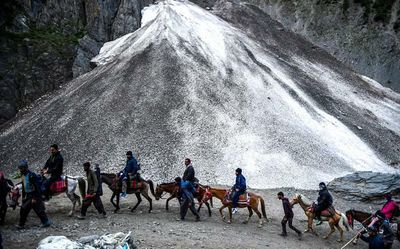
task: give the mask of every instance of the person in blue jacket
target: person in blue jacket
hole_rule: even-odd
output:
[[[361,239],[369,244],[369,249],[383,249],[385,248],[384,244],[383,239],[378,233],[378,229],[374,226],[370,227],[368,227],[368,235],[370,236],[366,237],[365,235],[360,235],[360,237]]]
[[[197,212],[195,207],[194,196],[195,189],[189,181],[182,180],[180,177],[176,177],[178,178],[175,178],[175,182],[180,186],[180,200],[181,205],[180,206],[180,220],[182,221],[184,220],[187,213],[187,210],[190,208],[191,211],[196,218],[196,221],[200,221],[200,217]]]
[[[242,174],[242,170],[241,168],[237,168],[235,172],[236,176],[236,180],[235,184],[232,189],[233,189],[234,193],[232,199],[232,204],[233,208],[232,213],[235,214],[238,210],[237,208],[238,204],[239,196],[245,193],[246,191],[246,180],[244,176]]]
[[[126,165],[124,169],[120,174],[120,181],[123,187],[125,182],[125,186],[126,186],[126,183],[129,177],[129,175],[132,175],[133,178],[135,178],[137,173],[138,173],[139,168],[137,160],[133,157],[133,155],[132,151],[127,151],[126,155],[127,157]],[[126,197],[126,187],[125,187],[122,192],[121,195],[122,197]]]

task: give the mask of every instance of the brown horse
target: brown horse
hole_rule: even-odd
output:
[[[253,214],[253,210],[258,215],[259,219],[259,223],[258,227],[262,227],[263,221],[262,217],[264,217],[267,222],[268,220],[265,210],[265,203],[263,198],[259,195],[251,192],[247,192],[250,196],[250,201],[248,205],[239,203],[238,208],[247,208],[249,212],[248,218],[243,222],[247,224]],[[205,203],[213,197],[217,198],[221,200],[222,206],[219,210],[222,219],[225,220],[225,216],[222,210],[228,207],[229,213],[229,218],[228,223],[232,223],[232,202],[227,202],[226,197],[229,190],[225,189],[213,188],[207,186],[203,197],[202,202]],[[259,202],[261,204],[262,216],[258,209]]]
[[[102,183],[105,183],[109,187],[112,192],[112,197],[111,195],[110,201],[116,209],[115,208],[114,213],[118,212],[120,210],[119,203],[120,198],[120,194],[122,191],[121,185],[119,182],[119,176],[118,178],[116,174],[111,173],[101,173],[101,179]],[[128,187],[127,190],[127,194],[135,194],[138,201],[136,205],[132,208],[131,207],[131,212],[133,212],[138,206],[141,203],[142,199],[140,195],[142,195],[147,199],[150,204],[149,213],[152,211],[152,200],[149,195],[148,192],[149,188],[153,195],[155,195],[154,190],[153,182],[150,180],[145,180],[147,181],[143,181],[141,187],[133,189]],[[117,199],[115,204],[114,202],[114,198],[116,197]]]
[[[343,223],[343,224],[348,232],[349,228],[348,222],[346,216],[342,213],[335,211],[336,212],[332,215],[326,216],[323,213],[321,216],[321,220],[324,221],[328,221],[331,230],[330,231],[327,235],[322,238],[327,239],[328,239],[331,234],[335,232],[335,226],[339,231],[340,235],[340,239],[338,239],[338,243],[339,242],[343,241],[343,230],[339,224],[342,219]],[[306,216],[308,217],[308,228],[304,231],[306,232],[310,232],[310,230],[313,234],[317,235],[313,228],[313,219],[315,218],[315,214],[312,210],[312,205],[305,202],[305,198],[303,195],[299,194],[294,197],[293,202],[292,200],[293,205],[298,204],[299,204],[304,211]]]
[[[169,193],[170,195],[166,201],[166,210],[169,210],[169,201],[175,198],[178,198],[179,192],[179,187],[175,182],[171,182],[169,183],[163,183],[159,185],[156,186],[155,195],[154,195],[157,201],[158,200],[162,197],[164,192]],[[201,202],[206,191],[206,187],[204,185],[198,184],[197,192],[195,196],[195,197],[199,202],[199,206],[197,211],[199,212],[203,202]],[[211,210],[210,206],[208,202],[204,203],[207,207],[209,216],[211,217]]]
[[[372,221],[373,215],[372,213],[365,212],[352,209],[351,209],[347,211],[346,212],[346,216],[348,220],[349,225],[353,228],[354,226],[354,221],[358,221],[362,226],[366,228],[370,223]],[[396,236],[399,241],[400,241],[400,221],[398,221],[397,224],[397,232]],[[354,239],[353,242],[355,244],[357,243],[358,237]],[[390,221],[392,222],[390,223],[396,223],[396,219],[394,219]]]

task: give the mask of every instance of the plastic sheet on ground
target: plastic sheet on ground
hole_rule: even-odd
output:
[[[97,235],[82,237],[77,241],[73,241],[64,236],[50,236],[40,241],[37,249],[97,249],[95,248],[104,249],[134,249],[137,247],[133,244],[133,240],[131,236],[131,230],[127,233],[123,233],[121,232],[113,234],[106,234],[102,236],[97,236]]]

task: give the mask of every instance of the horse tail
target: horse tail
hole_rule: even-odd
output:
[[[348,220],[345,214],[344,213],[340,213],[341,218],[342,222],[342,224],[346,229],[348,232],[351,228],[349,224],[348,221]]]
[[[78,183],[79,191],[81,195],[82,199],[84,199],[86,194],[85,195],[86,189],[86,181],[81,177],[80,177],[76,180],[78,180]]]
[[[261,209],[263,217],[268,221],[267,215],[266,214],[265,203],[264,199],[260,196],[258,198],[260,199],[261,205]]]
[[[210,204],[213,209],[213,197],[211,197],[210,200]]]
[[[154,189],[154,185],[152,181],[153,180],[148,179],[150,180],[145,181],[149,184],[150,188],[150,190],[153,196],[156,197]]]

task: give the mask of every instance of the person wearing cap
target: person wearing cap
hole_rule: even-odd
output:
[[[121,172],[120,177],[120,181],[123,187],[123,189],[121,195],[122,197],[126,197],[126,182],[128,181],[129,175],[132,175],[132,177],[136,177],[137,174],[139,169],[138,163],[134,156],[133,155],[132,151],[127,151],[126,155],[127,157],[126,165],[123,171]]]
[[[395,235],[391,228],[390,227],[390,222],[383,213],[379,210],[375,213],[375,217],[372,221],[370,226],[374,226],[378,231],[382,231],[382,239],[384,243],[384,249],[388,249],[392,248],[393,243],[395,239]]]
[[[194,193],[195,191],[192,185],[189,181],[182,180],[181,177],[176,177],[175,179],[176,185],[177,183],[180,188],[180,220],[182,221],[184,220],[187,213],[187,210],[190,209],[193,214],[196,218],[196,222],[200,221],[200,217],[196,210],[195,206],[194,197]]]
[[[318,221],[317,225],[321,225],[322,224],[321,217],[321,212],[324,210],[328,209],[333,203],[333,199],[327,188],[326,184],[324,182],[320,182],[322,183],[319,183],[319,195],[315,209],[315,217]]]
[[[386,203],[385,203],[380,211],[384,214],[386,218],[390,220],[392,218],[393,214],[397,207],[398,208],[399,208],[397,203],[393,200],[392,201],[392,196],[389,192],[388,194],[385,194],[384,196],[386,200]]]
[[[296,232],[300,240],[302,238],[302,234],[301,231],[294,227],[292,224],[293,219],[294,215],[292,208],[292,205],[288,199],[289,198],[284,197],[284,193],[283,192],[279,192],[277,195],[278,199],[282,201],[284,213],[284,216],[281,222],[282,228],[282,232],[280,235],[284,237],[288,236],[287,235],[286,224],[289,223],[289,228]]]
[[[246,185],[246,180],[244,176],[242,174],[242,170],[241,168],[237,168],[235,171],[236,177],[235,185],[232,188],[234,192],[232,199],[232,207],[233,205],[232,213],[234,214],[238,212],[238,203],[240,195],[244,194],[246,191],[247,186]]]
[[[51,221],[48,218],[45,212],[45,207],[41,197],[40,191],[40,187],[38,182],[41,177],[32,172],[28,168],[28,164],[26,160],[21,160],[18,167],[21,174],[22,186],[22,204],[20,210],[20,216],[19,223],[16,227],[19,229],[23,229],[30,211],[33,209],[41,221],[42,225],[41,227],[47,227],[51,225]]]
[[[87,210],[89,206],[90,206],[92,202],[102,218],[106,218],[106,213],[103,206],[100,196],[98,185],[99,185],[96,173],[90,169],[90,163],[88,162],[83,163],[84,171],[86,172],[87,182],[88,187],[87,188],[87,193],[83,201],[81,209],[81,215],[77,217],[79,218],[77,219],[85,219]]]
[[[384,243],[382,238],[378,233],[378,231],[376,227],[372,226],[367,228],[368,234],[369,235],[368,237],[363,234],[359,234],[361,239],[369,244],[369,249],[384,249]]]
[[[42,170],[44,174],[50,174],[50,177],[43,182],[43,187],[45,198],[45,200],[49,200],[50,196],[50,187],[52,183],[57,181],[61,179],[61,175],[63,174],[63,160],[64,160],[60,152],[57,144],[54,144],[50,146],[50,156],[46,162],[46,163]]]

